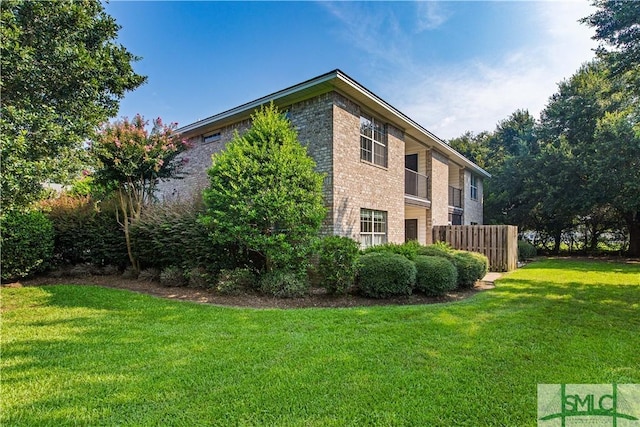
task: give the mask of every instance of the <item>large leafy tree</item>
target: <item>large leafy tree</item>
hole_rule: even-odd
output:
[[[209,171],[210,185],[204,192],[204,199],[207,211],[203,221],[211,226],[215,240],[221,244],[238,247],[250,254],[250,258],[258,263],[257,267],[266,271],[281,270],[304,270],[311,245],[317,236],[322,221],[326,213],[323,203],[322,188],[323,176],[315,171],[315,163],[298,140],[297,135],[291,124],[274,106],[270,105],[256,112],[252,118],[252,127],[242,135],[237,134],[224,151],[214,155]]]
[[[634,86],[636,94],[640,94],[640,2],[632,0],[596,0],[592,3],[599,9],[594,13],[580,21],[595,28],[596,32],[593,38],[601,42],[597,50],[599,56],[609,62],[614,75],[625,75]]]
[[[99,0],[47,1],[2,0],[1,5],[1,65],[2,71],[0,132],[2,136],[2,207],[24,206],[38,197],[42,182],[79,167],[78,154],[82,152],[82,145],[92,134],[99,124],[116,115],[120,99],[128,92],[143,84],[146,78],[134,72],[131,65],[137,58],[116,42],[119,27],[113,18],[107,14]]]
[[[564,205],[582,217],[593,217],[594,213],[608,211],[612,207],[626,223],[630,236],[630,251],[632,255],[640,255],[640,191],[640,141],[638,137],[640,126],[637,98],[626,83],[626,77],[612,72],[608,62],[596,61],[584,66],[571,78],[560,84],[558,92],[553,96],[542,115],[540,132],[543,146],[561,148],[557,161],[564,164],[562,173],[564,178],[561,182],[566,189],[561,199]]]
[[[99,163],[94,174],[97,184],[114,188],[121,215],[119,219],[124,231],[129,257],[134,269],[139,270],[139,263],[133,254],[129,230],[132,223],[140,218],[143,209],[153,201],[156,184],[161,180],[179,177],[180,168],[185,161],[174,161],[176,156],[188,147],[187,141],[181,139],[174,131],[178,123],[164,124],[160,118],[154,119],[151,131],[147,131],[148,121],[138,114],[131,120],[125,119],[103,125],[91,145],[91,153]]]

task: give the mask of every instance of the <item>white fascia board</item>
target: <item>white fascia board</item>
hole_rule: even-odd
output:
[[[438,149],[442,151],[449,156],[454,158],[462,163],[465,168],[468,168],[489,179],[492,176],[488,172],[462,155],[441,139],[413,120],[372,92],[361,85],[339,70],[337,70],[337,77],[358,91],[372,102],[377,104],[384,108],[387,112],[396,117],[403,126],[405,132],[410,129],[419,134],[417,135],[433,140],[436,144]],[[414,137],[419,143],[422,138],[419,138]]]
[[[280,99],[314,87],[320,84],[329,82],[336,77],[338,70],[335,70],[328,73],[299,84],[290,87],[239,106],[210,117],[206,118],[185,126],[176,130],[176,132],[183,134],[199,129],[234,116],[252,112],[257,108],[272,101]]]
[[[339,89],[339,82],[358,93],[358,98],[365,98],[361,100],[375,105],[397,120],[405,132],[410,131],[413,137],[419,142],[426,137],[435,142],[438,149],[463,164],[463,166],[487,178],[492,177],[489,173],[462,155],[438,137],[394,107],[350,77],[340,70],[336,69],[330,72],[266,96],[180,128],[176,132],[186,134],[210,126],[217,122],[222,122],[235,116],[248,115],[262,105],[288,97],[293,97],[297,94],[317,87],[323,84],[329,84],[335,89]]]

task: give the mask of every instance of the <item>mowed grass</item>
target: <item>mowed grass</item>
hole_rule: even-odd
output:
[[[185,425],[262,425],[341,426],[345,425],[514,426],[536,425],[536,391],[538,383],[640,383],[640,265],[589,261],[547,260],[534,263],[501,279],[495,288],[461,302],[438,305],[336,309],[265,310],[226,308],[166,300],[119,290],[78,286],[52,286],[33,288],[2,288],[1,425]]]

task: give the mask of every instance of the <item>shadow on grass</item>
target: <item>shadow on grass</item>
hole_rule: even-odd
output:
[[[169,301],[125,291],[95,287],[53,286],[41,288],[48,296],[30,315],[23,310],[12,322],[10,340],[3,344],[3,381],[10,392],[0,418],[9,425],[119,424],[138,425],[182,424],[289,425],[359,425],[366,424],[393,425],[525,425],[535,418],[536,384],[567,382],[639,382],[637,358],[639,320],[637,302],[640,286],[587,284],[572,280],[561,283],[536,278],[534,264],[499,281],[496,288],[459,303],[425,306],[306,310],[238,310]]]
[[[623,258],[617,259],[608,259],[576,258],[545,258],[532,262],[523,268],[528,270],[537,269],[548,269],[569,271],[590,272],[602,272],[609,273],[613,272],[623,274],[635,275],[640,281],[640,262],[637,260],[631,260]]]

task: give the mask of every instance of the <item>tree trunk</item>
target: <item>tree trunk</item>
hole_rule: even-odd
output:
[[[630,242],[629,247],[629,256],[636,257],[640,257],[640,210],[635,212],[628,212],[624,214],[624,218],[626,222],[629,233]]]
[[[130,213],[130,199],[124,193],[122,189],[119,190],[120,205],[124,217],[122,223],[124,231],[127,250],[129,258],[133,267],[137,274],[140,270],[139,266],[139,262],[135,258],[133,254],[130,235],[129,226],[131,220]]]
[[[559,254],[561,242],[562,234],[562,230],[558,230],[554,231],[554,243],[553,254]]]

